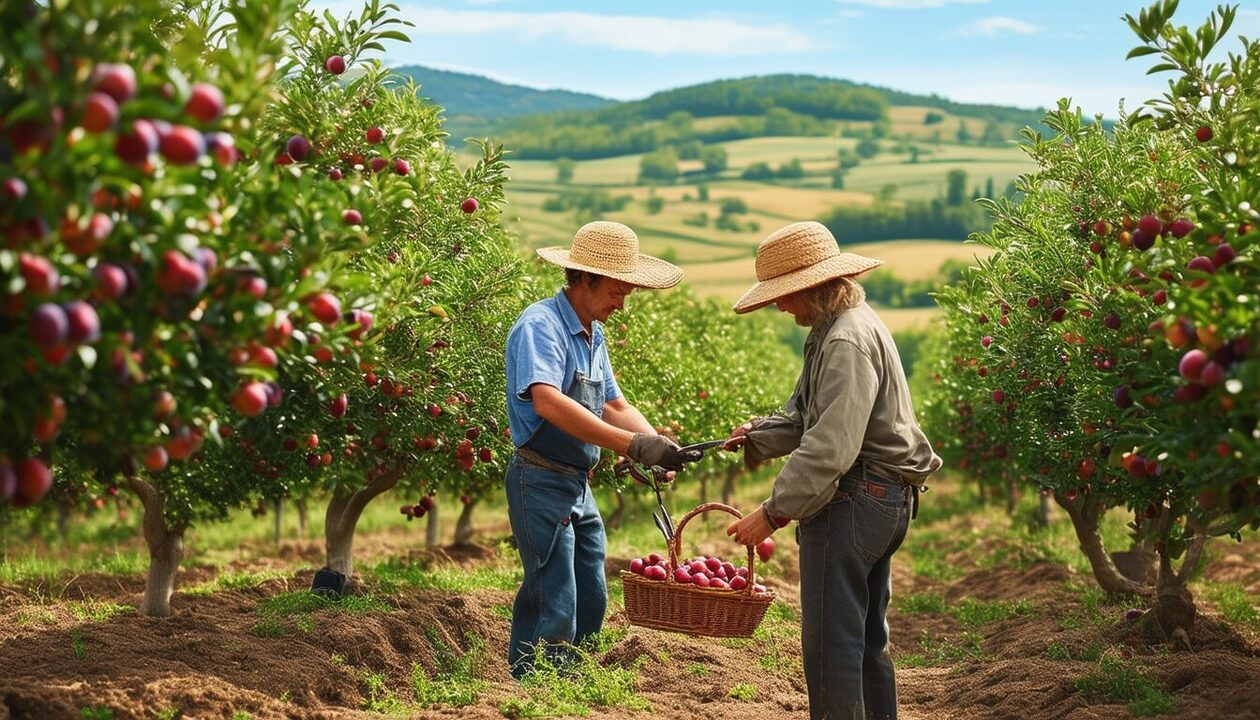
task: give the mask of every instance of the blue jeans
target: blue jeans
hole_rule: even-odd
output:
[[[511,673],[519,679],[531,672],[535,646],[542,641],[551,660],[562,663],[571,657],[571,647],[601,630],[607,604],[605,569],[606,542],[603,522],[584,473],[567,473],[539,467],[516,455],[509,461],[505,482],[510,521],[524,571],[524,581],[515,598],[508,655]]]
[[[888,651],[887,608],[891,590],[891,557],[902,543],[908,529],[911,497],[909,488],[865,472],[860,464],[841,480],[834,500],[816,515],[799,524],[803,662],[808,689],[811,720],[880,720],[897,718],[895,672]]]

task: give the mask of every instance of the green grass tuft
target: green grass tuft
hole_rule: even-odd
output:
[[[367,698],[364,702],[365,709],[371,712],[400,716],[408,714],[409,710],[406,704],[399,700],[387,686],[383,674],[367,673],[364,679],[367,689]]]
[[[737,700],[744,701],[750,701],[756,698],[758,690],[755,684],[748,683],[741,683],[732,687],[729,692],[728,696]]]
[[[1256,601],[1256,596],[1248,591],[1240,585],[1235,583],[1214,583],[1209,585],[1207,597],[1217,608],[1225,619],[1231,623],[1241,625],[1254,633],[1260,633],[1260,608]]]
[[[426,632],[436,655],[436,666],[431,678],[420,664],[412,664],[412,679],[414,699],[419,706],[429,708],[441,706],[460,707],[472,704],[487,687],[488,683],[476,677],[475,670],[484,655],[484,642],[474,635],[466,635],[470,647],[463,655],[457,655],[438,638],[436,632],[430,629]]]
[[[80,661],[86,660],[87,655],[86,645],[83,640],[79,629],[75,628],[71,633],[71,647],[73,656]]]
[[[1031,602],[1025,599],[1014,601],[999,601],[987,602],[968,597],[963,599],[949,609],[950,614],[954,616],[961,624],[967,627],[979,627],[1022,615],[1028,615],[1034,613],[1035,609]]]
[[[1164,692],[1150,681],[1143,671],[1134,664],[1112,657],[1103,657],[1096,672],[1078,679],[1074,683],[1077,690],[1090,695],[1101,696],[1113,701],[1126,703],[1130,712],[1137,716],[1149,716],[1171,713],[1176,701],[1176,695]]]
[[[900,612],[909,614],[922,613],[946,613],[946,606],[943,594],[939,592],[927,592],[901,596],[894,596],[893,601],[894,607]]]
[[[251,635],[261,638],[269,638],[274,639],[284,637],[286,633],[285,625],[280,621],[272,619],[268,619],[260,622],[251,627],[249,631]]]
[[[493,565],[480,565],[473,568],[449,567],[428,568],[423,564],[394,559],[383,562],[369,569],[367,573],[384,593],[392,593],[401,588],[434,589],[465,593],[483,589],[516,590],[523,580],[523,574],[519,566]]]
[[[116,615],[134,611],[134,607],[89,598],[82,601],[69,604],[69,610],[74,617],[85,622],[105,622]]]
[[[550,661],[541,645],[534,655],[534,673],[522,680],[521,687],[526,696],[505,701],[498,706],[501,713],[508,718],[542,717],[558,715],[590,715],[592,707],[622,707],[633,710],[648,711],[651,707],[647,700],[636,693],[635,686],[639,669],[644,657],[640,657],[631,668],[601,665],[596,657],[580,648],[574,650],[574,659],[562,665]]]
[[[922,652],[903,655],[896,659],[896,665],[903,667],[934,667],[962,662],[977,662],[990,659],[983,649],[982,638],[979,634],[968,631],[956,636],[937,637],[925,630],[920,638],[919,644]]]
[[[242,589],[256,587],[274,579],[288,577],[288,574],[276,571],[250,572],[227,571],[219,573],[212,580],[185,588],[182,592],[191,595],[207,595],[224,590]]]
[[[353,615],[390,612],[393,608],[388,603],[375,597],[366,595],[352,595],[341,598],[327,598],[313,593],[307,590],[298,590],[279,594],[263,600],[257,611],[259,615],[278,617],[323,611],[341,612]]]

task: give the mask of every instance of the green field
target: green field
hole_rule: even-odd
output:
[[[622,209],[601,213],[602,218],[626,223],[637,231],[643,252],[664,256],[685,268],[685,281],[702,294],[733,302],[755,279],[753,256],[757,244],[772,230],[794,221],[819,218],[836,205],[872,205],[881,189],[894,185],[891,202],[932,199],[945,194],[947,172],[957,168],[966,171],[968,192],[977,187],[982,193],[990,178],[997,191],[1034,166],[1018,147],[982,147],[915,140],[921,153],[918,162],[910,162],[909,154],[892,152],[895,141],[881,141],[882,152],[849,171],[844,191],[830,188],[830,170],[835,167],[838,148],[854,148],[856,139],[833,137],[766,137],[721,143],[728,156],[728,170],[705,180],[709,198],[701,202],[697,180],[682,180],[672,185],[652,187],[636,184],[642,154],[578,162],[569,185],[558,184],[554,161],[513,161],[503,222],[529,248],[567,244],[576,228],[587,219],[572,210],[548,212],[543,203],[566,192],[592,190],[633,198]],[[838,239],[845,249],[886,260],[888,269],[904,280],[932,278],[945,260],[971,260],[981,248],[955,241],[922,238],[872,243],[841,235]],[[742,180],[739,174],[752,163],[763,162],[775,168],[795,158],[801,161],[807,177],[789,181],[757,182]],[[931,309],[884,310],[885,319],[895,328],[925,325],[935,314]],[[712,223],[721,213],[721,201],[739,197],[748,211],[734,216],[740,225],[739,230],[717,229]],[[653,194],[665,202],[658,213],[650,213],[646,203]],[[681,161],[679,170],[699,169],[697,161]],[[956,119],[939,125],[951,132],[957,129]],[[704,227],[695,224],[702,213],[710,220]]]

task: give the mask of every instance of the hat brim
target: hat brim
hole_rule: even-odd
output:
[[[638,253],[634,268],[626,272],[619,272],[594,266],[573,262],[570,255],[570,249],[561,247],[540,248],[536,252],[545,261],[565,268],[583,271],[619,280],[636,286],[654,289],[664,289],[673,287],[679,283],[683,275],[682,269],[664,260],[644,254]]]
[[[764,307],[789,294],[814,287],[838,277],[854,277],[884,264],[884,260],[879,260],[851,253],[842,253],[799,270],[756,283],[732,306],[737,315],[750,312]]]

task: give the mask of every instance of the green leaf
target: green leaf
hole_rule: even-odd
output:
[[[1159,72],[1180,70],[1179,66],[1171,63],[1161,63],[1150,68],[1146,73],[1148,75],[1154,74]]]
[[[393,40],[409,43],[411,41],[408,35],[400,31],[394,30],[390,30],[377,33],[376,37],[380,39]]]
[[[1127,54],[1125,59],[1127,60],[1160,52],[1159,48],[1148,46],[1137,46]]]

